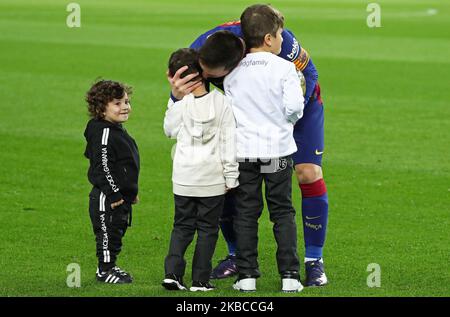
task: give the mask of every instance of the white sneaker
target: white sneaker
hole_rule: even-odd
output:
[[[233,288],[242,292],[252,292],[256,291],[256,278],[245,278],[238,280],[233,284]]]
[[[303,286],[299,280],[292,278],[283,278],[282,281],[282,292],[289,293],[301,292],[303,290]]]

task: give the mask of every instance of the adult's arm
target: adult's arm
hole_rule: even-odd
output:
[[[306,105],[310,98],[314,91],[318,78],[318,74],[317,70],[310,57],[308,53],[300,44],[297,40],[292,32],[286,29],[284,29],[282,33],[283,40],[281,53],[278,56],[290,61],[293,62],[297,70],[302,72],[306,82],[306,90],[304,93],[304,101]]]
[[[184,66],[177,70],[174,76],[170,76],[169,72],[167,70],[167,78],[171,86],[171,99],[175,102],[182,99],[186,95],[187,95],[197,88],[201,86],[202,84],[201,80],[191,82],[192,79],[200,74],[196,73],[190,74],[183,78],[181,78],[181,74],[188,69],[188,66]]]

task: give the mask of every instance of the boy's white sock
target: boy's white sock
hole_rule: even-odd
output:
[[[305,257],[304,260],[305,264],[306,262],[315,261],[319,260],[322,264],[323,262],[323,258],[311,258]]]

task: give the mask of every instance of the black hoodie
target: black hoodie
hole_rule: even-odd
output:
[[[140,164],[138,148],[133,138],[131,138],[121,124],[114,124],[108,121],[103,120],[91,119],[88,123],[84,133],[87,143],[84,155],[90,160],[90,166],[88,172],[88,178],[90,183],[104,193],[111,203],[116,202],[122,199],[128,202],[133,202],[138,193],[138,179]]]

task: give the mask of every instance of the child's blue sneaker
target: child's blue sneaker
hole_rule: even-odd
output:
[[[305,266],[306,276],[305,286],[323,286],[327,284],[328,282],[324,269],[324,265],[320,258],[319,260],[305,262]]]
[[[238,269],[236,263],[236,256],[234,255],[228,255],[225,259],[221,260],[218,265],[214,268],[210,276],[210,279],[222,279],[234,276],[234,275],[238,274]]]

